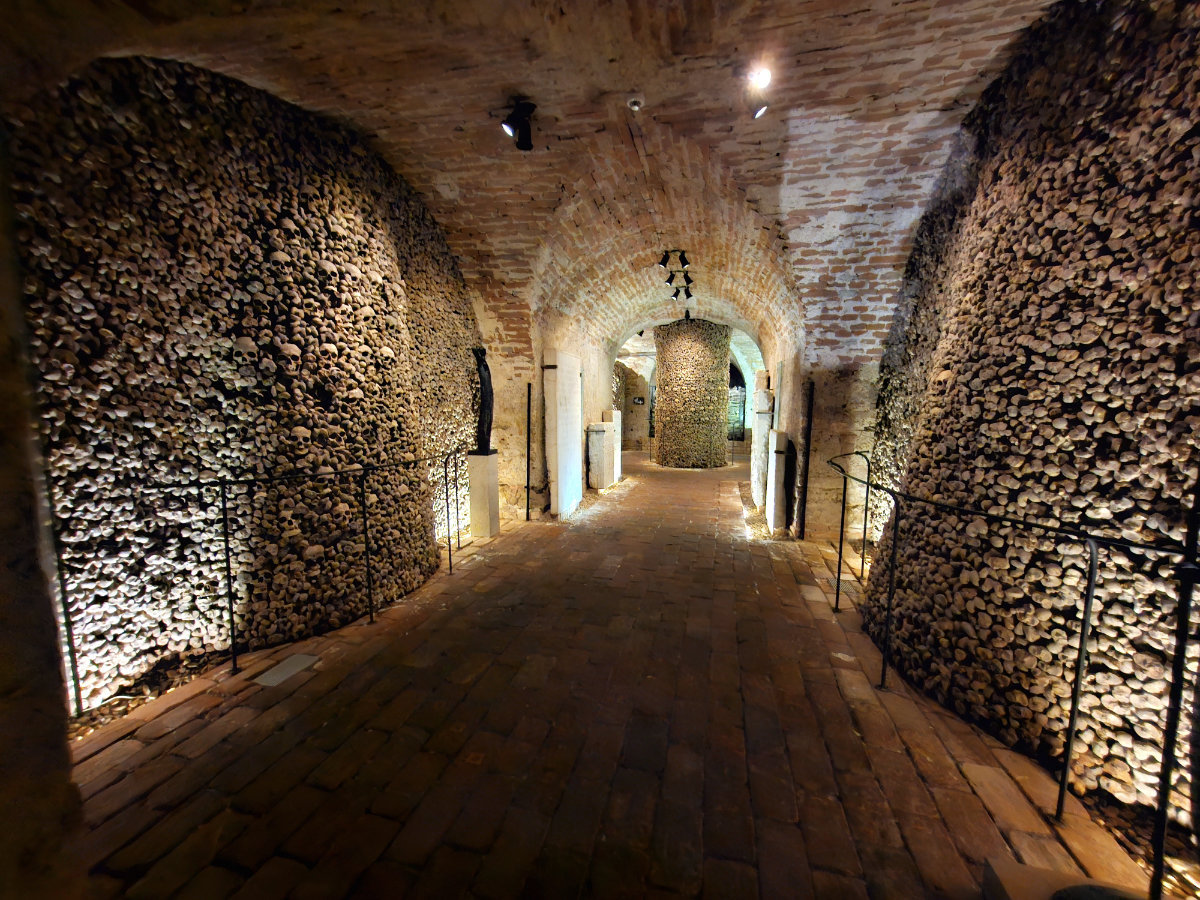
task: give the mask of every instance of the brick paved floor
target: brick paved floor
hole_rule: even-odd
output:
[[[809,543],[756,541],[747,536],[736,480],[749,478],[745,465],[709,472],[660,470],[626,453],[627,479],[584,509],[572,523],[514,523],[491,541],[479,541],[396,609],[330,635],[251,656],[237,677],[223,667],[77,742],[74,749],[87,826],[75,849],[92,871],[93,896],[212,898],[693,897],[978,898],[983,860],[994,854],[1125,881],[1141,875],[1112,839],[1073,804],[1063,826],[1048,820],[1054,789],[1046,773],[891,679],[887,691],[876,690],[879,658],[850,602],[831,610],[833,549]],[[267,668],[298,652],[320,660],[275,688],[253,682]]]

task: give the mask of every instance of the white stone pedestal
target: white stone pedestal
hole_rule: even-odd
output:
[[[496,535],[500,531],[498,475],[498,450],[493,450],[486,454],[472,452],[468,453],[468,472],[470,503],[470,528],[472,536],[484,538]]]
[[[768,464],[765,499],[767,528],[773,534],[786,527],[786,514],[784,480],[788,434],[782,431],[771,430],[768,448]]]
[[[603,411],[602,418],[604,422],[612,422],[614,426],[614,462],[615,470],[614,481],[620,481],[622,476],[623,427],[622,411],[614,410]]]
[[[588,487],[595,489],[605,489],[616,482],[615,451],[615,422],[602,422],[600,423],[590,423],[587,428],[588,472]]]

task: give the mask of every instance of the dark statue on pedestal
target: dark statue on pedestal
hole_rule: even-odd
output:
[[[490,371],[486,358],[486,350],[482,347],[472,348],[476,359],[480,393],[479,412],[476,436],[476,446],[473,454],[486,455],[491,454],[490,442],[493,414],[493,391]]]

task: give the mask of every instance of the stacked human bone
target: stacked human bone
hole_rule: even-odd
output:
[[[411,463],[370,474],[366,487],[376,603],[392,602],[421,583],[437,566],[430,465],[416,461],[467,443],[473,431],[474,365],[470,348],[481,343],[466,290],[439,228],[407,185],[349,131],[222,76],[174,63],[127,59],[98,61],[55,93],[24,110],[13,125],[15,203],[43,449],[63,559],[85,704],[94,704],[162,659],[228,646],[220,489],[163,485],[344,469],[358,463]],[[239,642],[260,646],[309,635],[353,620],[367,610],[360,486],[356,475],[230,487],[232,562]]]
[[[903,473],[898,485],[913,494],[1003,514],[1078,527],[1149,544],[1181,539],[1200,463],[1195,436],[1200,428],[1200,313],[1196,170],[1200,160],[1198,9],[1128,4],[1060,4],[1032,33],[963,129],[966,152],[952,166],[918,236],[897,336],[882,377],[875,469]],[[1046,756],[1063,753],[1087,565],[1084,546],[905,504],[899,532],[892,654],[911,681],[1012,744]],[[1084,691],[1073,776],[1088,789],[1099,787],[1126,801],[1153,802],[1161,752],[1177,590],[1172,570],[1179,559],[1102,549],[1089,678]],[[882,635],[890,543],[885,537],[873,568],[864,619],[877,641]],[[1179,749],[1186,762],[1187,728]]]
[[[618,362],[614,364],[612,375],[612,404],[614,409],[622,409],[627,386],[627,376],[628,368]]]
[[[655,327],[656,379],[654,461],[662,466],[685,468],[705,468],[725,465],[727,428],[730,339],[731,327],[697,319],[686,319]]]

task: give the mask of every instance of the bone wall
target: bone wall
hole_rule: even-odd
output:
[[[622,372],[624,389],[620,407],[622,411],[622,448],[626,450],[646,450],[649,446],[650,386],[644,376],[619,361],[615,368]],[[640,399],[640,404],[634,401]]]
[[[921,226],[881,378],[876,468],[912,494],[1150,543],[1181,539],[1200,463],[1195,436],[1200,425],[1200,306],[1195,287],[1200,260],[1194,171],[1200,162],[1198,10],[1194,5],[1060,4],[1018,47],[1008,71],[990,88],[964,128],[961,145]],[[900,521],[892,653],[909,678],[946,704],[987,726],[1009,743],[1051,757],[1062,752],[1088,556],[1079,543],[1039,538],[906,505]],[[1171,559],[1102,549],[1089,678],[1084,691],[1074,776],[1088,789],[1101,788],[1124,800],[1152,803],[1161,751],[1176,590]],[[863,618],[876,640],[882,639],[891,530],[876,555]],[[1186,761],[1187,728],[1179,748]]]
[[[227,490],[238,641],[259,647],[336,627],[363,615],[367,607],[361,503],[365,494],[377,604],[393,602],[436,569],[434,500],[441,500],[441,465],[418,461],[471,440],[478,386],[470,347],[480,342],[467,292],[439,228],[414,193],[353,133],[242,84],[186,65],[133,58],[97,61],[60,89],[19,110],[13,128],[16,225],[40,418],[38,427],[67,580],[85,703],[95,703],[160,661],[228,646],[220,489],[177,485],[381,464],[362,487],[356,474],[235,486]]]
[[[679,321],[654,328],[657,365],[654,456],[658,465],[685,468],[705,468],[726,465],[730,327],[698,319]]]

